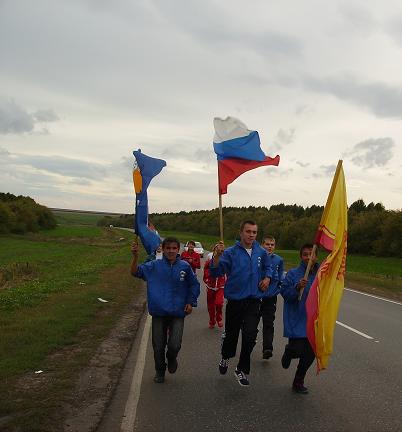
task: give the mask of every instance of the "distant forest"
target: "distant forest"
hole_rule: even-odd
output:
[[[259,227],[259,240],[268,235],[272,235],[276,238],[278,249],[298,249],[302,243],[313,241],[324,208],[315,205],[305,208],[296,204],[292,205],[280,204],[269,207],[223,207],[224,237],[236,239],[241,221],[248,219],[255,220]],[[402,210],[394,211],[386,210],[381,203],[370,203],[366,205],[363,200],[359,199],[349,206],[348,216],[349,220],[348,245],[349,252],[368,255],[402,257]],[[219,236],[219,218],[218,209],[171,213],[158,213],[150,214],[149,220],[159,230],[190,232]],[[122,215],[116,218],[108,217],[102,218],[98,224],[103,226],[111,224],[115,226],[128,227],[133,227],[133,215]]]
[[[36,232],[42,229],[53,229],[57,224],[52,212],[47,207],[37,204],[32,198],[23,196],[18,196],[8,193],[0,193],[0,234],[9,233],[23,234],[27,232]]]

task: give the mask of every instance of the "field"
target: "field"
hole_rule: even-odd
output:
[[[46,428],[47,417],[57,412],[59,403],[65,393],[71,391],[78,373],[86,365],[101,341],[114,325],[138,290],[137,283],[129,274],[131,232],[99,228],[95,226],[97,219],[94,214],[80,214],[68,213],[58,220],[66,223],[53,230],[23,236],[9,235],[0,237],[0,418],[10,416],[10,423],[5,430],[51,430]],[[44,374],[53,378],[44,381],[34,374],[38,370],[44,370]],[[106,299],[107,303],[100,302],[98,298]]]
[[[394,258],[387,258],[347,254],[347,261],[346,285],[351,288],[358,289],[372,293],[402,300],[402,259]],[[217,237],[193,233],[163,231],[160,235],[167,236],[177,236],[181,242],[192,240],[196,240],[201,242],[206,250],[210,250],[214,244],[218,241]],[[290,250],[277,250],[276,252],[284,258],[286,269],[296,266],[300,262],[298,251]],[[231,245],[235,241],[232,239],[225,239],[225,245]],[[325,251],[320,251],[319,255],[319,259],[325,257]]]
[[[108,214],[98,213],[100,214],[85,212],[77,212],[58,210],[53,210],[53,213],[56,218],[58,224],[63,225],[72,225],[91,226],[95,226],[98,220],[107,215]]]

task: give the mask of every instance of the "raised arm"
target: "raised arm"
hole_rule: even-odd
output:
[[[132,275],[135,276],[137,272],[138,268],[138,260],[139,246],[137,242],[133,242],[131,246],[131,251],[133,256],[130,270]]]

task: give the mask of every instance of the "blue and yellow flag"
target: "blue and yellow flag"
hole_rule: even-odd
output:
[[[162,169],[166,166],[166,161],[150,157],[138,151],[132,151],[135,158],[135,165],[133,171],[133,180],[136,197],[134,224],[135,233],[139,236],[145,249],[149,255],[155,252],[155,251],[160,244],[161,240],[157,232],[149,227],[148,214],[148,203],[147,190],[150,183],[153,178],[160,173]]]

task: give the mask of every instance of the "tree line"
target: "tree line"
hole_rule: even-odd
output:
[[[276,238],[278,249],[298,249],[302,243],[313,241],[324,207],[315,205],[308,207],[293,205],[278,204],[270,207],[223,207],[223,213],[225,238],[236,239],[241,221],[249,219],[255,220],[259,227],[259,240],[270,234]],[[370,203],[366,205],[363,200],[359,199],[349,206],[348,213],[348,248],[349,252],[368,255],[402,257],[402,211],[386,210],[381,203]],[[150,221],[159,230],[193,232],[219,236],[219,209],[210,210],[182,211],[175,213],[158,213],[150,214]],[[110,225],[126,227],[133,227],[133,215],[122,215],[116,218],[108,217],[100,219],[99,225]]]
[[[32,198],[24,196],[16,196],[10,193],[0,193],[0,234],[8,233],[23,234],[27,232],[36,232],[42,229],[51,229],[57,226],[55,218],[52,212],[47,207],[37,204]]]

